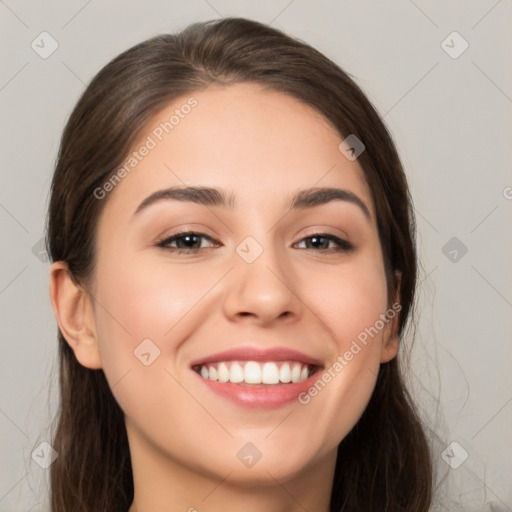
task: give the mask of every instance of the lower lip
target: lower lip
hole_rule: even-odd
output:
[[[203,378],[194,371],[197,377],[216,394],[238,404],[246,407],[268,409],[277,409],[297,400],[298,395],[306,391],[318,378],[318,371],[302,382],[275,385],[259,386],[257,387],[241,385],[228,382],[224,383]]]

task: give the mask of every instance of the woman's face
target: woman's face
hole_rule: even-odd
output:
[[[319,113],[289,96],[247,83],[223,87],[215,85],[174,102],[153,118],[133,149],[136,154],[115,186],[102,213],[97,232],[97,259],[92,288],[95,338],[102,367],[117,401],[124,412],[133,463],[180,469],[235,482],[286,481],[316,467],[333,470],[337,446],[357,422],[367,404],[375,384],[380,362],[395,356],[398,342],[392,335],[386,281],[373,201],[359,164],[338,148],[343,139]],[[342,189],[340,194],[301,195],[295,208],[290,205],[299,192],[320,188]],[[212,188],[214,192],[176,193],[185,187]]]

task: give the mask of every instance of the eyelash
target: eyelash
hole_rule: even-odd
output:
[[[156,246],[173,253],[184,254],[195,254],[207,248],[202,247],[198,248],[180,249],[182,248],[169,247],[169,244],[175,241],[192,235],[207,239],[213,242],[215,242],[212,238],[203,233],[191,231],[183,231],[175,234],[170,237],[164,239],[157,242]],[[314,238],[325,238],[338,244],[338,248],[323,249],[315,252],[333,253],[348,253],[354,250],[355,248],[350,242],[333,235],[326,233],[315,233],[301,239],[300,242]]]

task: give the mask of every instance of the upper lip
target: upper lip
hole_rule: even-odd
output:
[[[262,362],[273,361],[295,361],[319,367],[323,366],[322,361],[313,357],[296,350],[283,347],[277,347],[264,349],[253,347],[239,347],[220,352],[192,361],[191,366],[203,365],[204,364],[225,361],[258,361]]]

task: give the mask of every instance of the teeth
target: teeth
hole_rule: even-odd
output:
[[[262,383],[267,384],[275,384],[279,383],[279,370],[276,364],[271,362],[269,362],[264,364],[262,372]],[[307,371],[307,367],[306,368]]]
[[[199,370],[200,375],[205,379],[214,380],[224,383],[229,382],[234,383],[261,384],[276,385],[282,383],[297,383],[306,380],[310,375],[310,369],[309,365],[291,361],[287,362],[261,362],[249,361],[245,362],[241,361],[230,361],[210,364],[201,366]]]
[[[245,376],[244,369],[237,363],[233,363],[231,366],[230,370],[230,374],[229,381],[233,383],[239,383],[244,381]]]
[[[214,367],[216,366],[209,366],[209,379],[212,380],[218,380],[218,373],[216,368]]]
[[[291,382],[291,371],[289,363],[284,363],[281,367],[279,371],[279,380],[284,383],[288,383]]]
[[[259,364],[255,362],[250,361],[245,364],[245,377],[244,379],[246,383],[257,384],[261,383],[261,369]]]
[[[220,363],[218,369],[218,377],[220,382],[226,382],[229,380],[230,376],[230,372],[227,367],[225,363]]]
[[[291,372],[291,379],[293,383],[295,383],[300,382],[302,366],[300,363],[294,363]]]

